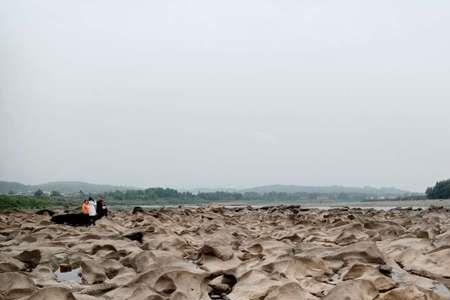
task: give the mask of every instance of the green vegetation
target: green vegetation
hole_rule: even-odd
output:
[[[114,205],[165,205],[188,204],[194,204],[201,202],[197,196],[188,192],[178,192],[177,190],[169,188],[150,188],[143,190],[137,190],[117,191],[105,193],[104,196],[107,202]]]
[[[342,201],[358,201],[372,199],[373,194],[355,193],[317,193],[299,192],[295,193],[279,192],[270,192],[266,193],[248,192],[243,193],[218,191],[194,194],[189,192],[179,192],[175,189],[163,188],[150,188],[143,190],[138,190],[118,191],[105,193],[104,196],[109,205],[168,205],[191,204],[202,204],[214,202],[221,203],[245,203],[249,204],[256,203],[282,203],[300,201],[314,201],[319,200]]]
[[[200,193],[196,196],[200,199],[203,200],[210,202],[227,201],[231,201],[242,200],[244,199],[244,195],[240,193],[225,192],[221,191],[216,191],[218,192],[204,193]]]
[[[426,194],[428,199],[450,199],[450,179],[442,181],[436,183],[434,187],[430,187],[426,190]]]
[[[369,195],[373,197],[393,197],[402,196],[407,194],[411,194],[410,192],[392,188],[355,187],[335,186],[311,186],[289,185],[267,185],[247,189],[239,190],[228,189],[223,191],[230,192],[237,192],[242,194],[249,193],[256,193],[261,195],[271,193],[279,193],[294,194],[301,193],[308,194],[335,195],[342,194],[365,195]],[[132,187],[94,184],[83,182],[73,182],[69,181],[59,182],[52,182],[35,185],[26,185],[21,183],[15,182],[0,181],[0,194],[31,194],[39,189],[46,192],[57,191],[64,195],[71,195],[79,193],[81,191],[86,194],[107,193],[112,193],[116,191],[126,191],[143,190],[143,189]],[[209,189],[199,189],[198,192],[209,194],[214,194],[217,190]]]
[[[4,188],[8,194],[1,196],[0,210],[36,209],[61,207],[78,209],[82,200],[90,196],[95,197],[102,195],[109,206],[136,206],[153,205],[157,206],[172,205],[199,205],[211,203],[238,203],[245,204],[290,203],[305,201],[313,202],[318,201],[356,201],[387,200],[404,200],[399,197],[409,198],[415,195],[409,194],[397,195],[400,191],[386,189],[331,187],[274,186],[267,186],[239,191],[211,191],[195,193],[177,191],[176,189],[155,187],[144,189],[129,189],[103,190],[99,192],[91,192],[105,187],[95,186],[94,190],[92,186],[86,190],[77,189],[84,184],[71,182],[47,184],[46,188],[39,186],[32,190],[27,187],[26,195],[14,195],[19,189],[19,184],[15,183],[3,182]],[[428,197],[438,197],[430,196],[435,190],[430,188],[427,192]],[[443,196],[439,194],[441,198],[450,196]],[[277,191],[270,191],[272,188]]]
[[[40,197],[44,197],[44,192],[40,189],[38,189],[38,190],[34,192],[34,196],[39,198]]]
[[[16,211],[23,210],[48,209],[58,208],[71,209],[76,209],[80,206],[81,200],[76,197],[60,196],[55,195],[51,196],[42,195],[38,193],[39,196],[10,195],[0,195],[0,212]]]
[[[52,191],[51,190],[50,196],[53,197],[61,197],[62,196],[60,192],[58,191],[54,191],[56,190]]]
[[[20,196],[4,195],[0,195],[0,211],[10,211],[28,209],[42,209],[51,207],[56,205],[57,203],[49,198],[45,197]]]

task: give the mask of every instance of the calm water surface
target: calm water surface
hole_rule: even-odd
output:
[[[239,202],[213,203],[214,204],[222,204],[228,207],[238,207],[250,205],[254,207],[258,207],[276,205],[300,205],[306,208],[330,209],[342,207],[359,208],[369,208],[381,210],[387,210],[399,207],[406,208],[410,207],[413,208],[427,208],[431,206],[437,206],[450,207],[450,200],[416,200],[394,201],[354,201],[348,202],[326,201],[301,201],[279,202]],[[144,208],[161,208],[161,205],[139,205]],[[182,207],[189,208],[193,208],[207,205],[189,205],[181,205]],[[168,205],[163,207],[169,208],[177,207],[180,205]],[[121,206],[121,208],[128,209],[133,206]]]

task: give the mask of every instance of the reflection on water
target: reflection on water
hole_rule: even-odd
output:
[[[335,201],[313,200],[300,200],[296,201],[269,201],[265,202],[255,201],[227,202],[209,203],[212,204],[219,204],[228,207],[244,207],[249,205],[255,208],[266,206],[287,205],[300,205],[305,208],[331,209],[344,207],[383,210],[388,210],[400,207],[403,208],[411,208],[415,209],[420,208],[425,209],[431,206],[437,206],[450,207],[450,200],[391,200],[351,201]],[[148,209],[158,209],[163,207],[168,208],[175,208],[179,207],[188,208],[204,207],[209,204],[198,204],[200,205],[191,204],[187,205],[168,205],[164,206],[158,205],[140,205],[140,207]],[[114,208],[127,210],[132,206],[116,206]]]
[[[64,282],[62,281],[70,282],[81,283],[81,278],[79,274],[80,274],[81,270],[80,268],[73,269],[69,266],[65,266],[61,265],[59,270],[56,271],[55,274],[59,282]]]

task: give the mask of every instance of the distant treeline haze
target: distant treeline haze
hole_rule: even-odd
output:
[[[244,203],[252,204],[256,202],[261,203],[280,203],[307,200],[355,201],[374,200],[380,199],[379,195],[372,193],[351,192],[329,193],[299,192],[229,192],[223,191],[194,193],[190,192],[180,192],[175,189],[169,188],[149,188],[147,189],[135,189],[110,191],[98,193],[85,192],[81,191],[69,194],[62,194],[58,191],[54,190],[49,193],[45,193],[40,189],[35,190],[31,195],[17,195],[13,193],[9,193],[9,195],[0,195],[0,211],[11,211],[23,209],[36,209],[52,207],[75,207],[79,206],[81,200],[89,196],[97,196],[102,195],[110,205],[168,205],[191,204],[204,204],[213,202]],[[426,190],[426,197],[430,199],[450,199],[450,179],[437,182],[435,186],[431,187]],[[420,199],[424,199],[424,195],[419,194],[411,195],[390,196],[386,198],[401,200]],[[3,183],[8,185],[9,188],[11,183]]]
[[[190,192],[178,192],[177,190],[169,188],[150,188],[143,190],[134,190],[107,192],[104,195],[107,200],[115,202],[122,202],[125,204],[129,202],[164,204],[183,203],[231,202],[233,201],[240,202],[262,201],[263,202],[275,201],[279,202],[301,200],[314,200],[321,199],[341,201],[354,201],[368,199],[374,196],[370,194],[354,193],[333,193],[329,194],[319,193],[307,193],[303,192],[299,193],[271,192],[262,194],[254,192],[246,192],[244,193],[219,191],[194,194]]]

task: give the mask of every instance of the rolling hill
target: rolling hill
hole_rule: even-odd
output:
[[[35,185],[27,185],[20,183],[16,182],[0,181],[0,194],[6,194],[12,191],[16,193],[31,193],[39,189],[46,191],[58,191],[62,193],[76,193],[81,190],[85,193],[98,193],[114,191],[118,190],[122,191],[127,190],[138,189],[140,188],[121,186],[107,185],[95,184],[83,182],[71,181],[51,182]]]
[[[266,194],[271,192],[280,193],[286,193],[290,194],[297,193],[320,194],[360,194],[378,196],[394,196],[409,195],[413,193],[395,188],[389,187],[376,188],[372,187],[356,187],[334,186],[312,186],[290,185],[266,185],[245,189],[229,189],[225,188],[219,189],[207,188],[190,190],[195,193],[215,192],[219,191],[245,193],[248,192],[254,192],[260,194]],[[143,188],[96,184],[74,181],[69,181],[51,182],[34,185],[27,185],[16,182],[0,181],[0,194],[6,194],[12,191],[16,193],[31,193],[39,189],[46,191],[57,191],[68,194],[80,192],[80,190],[86,193],[99,193],[115,191],[138,190]]]

